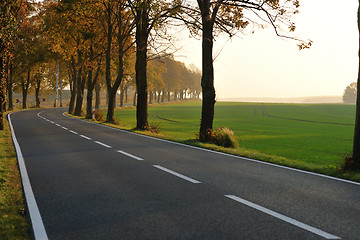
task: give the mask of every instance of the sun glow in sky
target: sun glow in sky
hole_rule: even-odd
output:
[[[357,12],[358,2],[354,0],[300,0],[301,5],[299,14],[295,17],[296,28],[295,35],[304,40],[311,39],[314,43],[310,49],[298,51],[297,42],[292,40],[285,40],[277,37],[271,27],[256,30],[254,34],[240,35],[230,40],[224,37],[216,39],[214,51],[215,55],[221,48],[221,52],[214,62],[215,70],[215,85],[218,98],[255,97],[279,97],[283,98],[313,96],[341,96],[346,86],[357,79],[358,63],[358,54],[359,40],[357,26]],[[175,54],[178,60],[195,65],[201,69],[201,41],[190,38],[183,30],[181,40],[177,45],[182,49]]]

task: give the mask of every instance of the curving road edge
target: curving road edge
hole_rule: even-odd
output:
[[[33,192],[28,175],[25,164],[23,156],[12,125],[11,118],[11,113],[7,115],[8,117],[9,124],[11,131],[13,143],[16,151],[21,178],[25,197],[30,220],[35,240],[48,240],[48,238],[41,216]]]

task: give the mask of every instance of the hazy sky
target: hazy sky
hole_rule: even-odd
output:
[[[357,79],[358,57],[358,49],[357,10],[358,4],[356,0],[300,0],[301,5],[300,12],[295,19],[297,28],[295,34],[302,39],[309,39],[313,40],[313,46],[308,50],[299,51],[295,41],[282,39],[276,36],[270,27],[264,30],[259,29],[253,34],[239,35],[226,43],[226,38],[217,39],[215,43],[215,53],[220,49],[224,48],[215,61],[215,85],[218,98],[245,97],[290,97],[342,95],[346,86]],[[183,32],[181,40],[177,45],[183,47],[177,54],[177,59],[188,64],[193,64],[201,68],[201,41],[189,38],[187,33]]]

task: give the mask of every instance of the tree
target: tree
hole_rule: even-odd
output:
[[[357,86],[356,82],[352,82],[354,83],[349,84],[344,91],[343,98],[343,102],[346,103],[355,103],[356,101],[357,90]]]
[[[97,14],[97,13],[101,7],[101,3],[87,0],[83,0],[79,8],[78,13],[82,18],[80,22],[83,26],[82,34],[85,41],[86,39],[86,45],[87,49],[84,50],[86,56],[85,61],[85,66],[87,78],[87,93],[86,116],[87,120],[92,118],[92,106],[93,92],[96,84],[98,80],[100,74],[103,57],[103,43],[105,38],[103,34],[101,34],[101,22]]]
[[[295,25],[291,21],[291,15],[298,13],[299,1],[297,0],[227,0],[217,0],[213,1],[207,0],[197,0],[198,8],[188,4],[183,7],[183,15],[176,17],[182,20],[188,26],[190,31],[194,34],[201,32],[202,38],[202,78],[201,82],[203,99],[200,129],[200,141],[208,141],[210,136],[209,134],[213,126],[215,98],[213,58],[213,48],[214,36],[224,33],[231,37],[244,29],[250,24],[263,26],[250,19],[255,15],[261,21],[269,24],[274,28],[275,32],[278,36],[287,37],[279,34],[279,25],[284,25],[288,27],[290,31],[295,31]],[[299,48],[307,48],[311,43],[300,42]]]
[[[149,85],[150,95],[149,102],[150,104],[153,99],[151,98],[154,94],[156,98],[156,91],[158,94],[158,98],[159,100],[160,93],[162,89],[163,89],[165,84],[164,81],[163,74],[165,71],[165,64],[161,61],[159,59],[155,59],[148,62],[147,73]]]
[[[146,73],[147,65],[147,59],[148,37],[151,29],[153,25],[151,24],[149,14],[151,7],[151,0],[137,0],[133,5],[133,12],[135,16],[136,28],[136,62],[135,66],[136,72],[136,79],[137,101],[137,109],[136,113],[137,123],[136,129],[144,129],[148,126],[147,111],[147,77]]]
[[[30,4],[22,11],[26,14],[22,14],[18,17],[19,19],[17,38],[15,45],[13,66],[18,76],[20,76],[21,87],[23,96],[23,108],[27,108],[27,94],[34,85],[37,101],[37,106],[39,106],[39,96],[42,78],[39,76],[43,74],[39,72],[42,68],[42,64],[49,60],[51,53],[48,49],[48,46],[43,37],[40,27],[40,19],[38,14],[36,14],[38,8],[37,4]]]
[[[189,80],[190,84],[189,85],[190,97],[193,98],[199,98],[199,97],[201,90],[201,72],[196,66],[192,65],[190,65],[189,70]]]
[[[116,94],[124,76],[124,58],[132,49],[133,44],[132,37],[132,33],[134,26],[132,22],[133,18],[127,8],[126,2],[122,0],[116,1],[103,1],[104,11],[104,20],[105,24],[104,29],[107,40],[106,43],[105,62],[105,75],[108,97],[109,97],[107,117],[106,122],[114,122],[114,109],[116,104],[115,101]],[[118,58],[113,60],[116,65],[116,76],[114,81],[111,76],[111,63],[114,55]],[[112,50],[115,43],[117,50],[115,55]],[[116,40],[114,45],[113,38],[117,39]]]
[[[164,72],[165,86],[168,92],[168,101],[170,101],[170,92],[174,92],[174,100],[176,100],[176,93],[177,89],[179,89],[183,80],[183,76],[181,70],[181,63],[175,61],[172,57],[168,57],[163,60],[165,64],[166,68],[166,71]]]
[[[50,49],[54,52],[58,54],[59,58],[63,61],[68,68],[69,76],[70,91],[71,93],[68,113],[74,114],[78,80],[79,76],[81,80],[82,66],[81,56],[78,56],[81,45],[80,31],[77,24],[74,24],[76,19],[74,17],[72,6],[73,3],[69,1],[58,1],[44,0],[41,13],[43,33],[50,45]]]
[[[176,14],[176,10],[179,9],[180,5],[179,1],[174,1],[170,2],[162,0],[163,1],[143,0],[129,0],[129,4],[131,5],[132,12],[134,16],[136,28],[135,40],[136,44],[136,64],[135,62],[136,76],[137,102],[137,110],[136,112],[137,124],[136,128],[143,130],[148,126],[147,98],[148,94],[147,71],[147,54],[149,43],[150,32],[155,29],[165,28],[166,20]]]
[[[7,83],[6,79],[8,78],[9,70],[10,69],[8,66],[11,55],[11,48],[13,40],[15,35],[17,22],[16,15],[18,10],[18,6],[19,2],[15,0],[4,0],[0,2],[0,130],[3,130],[4,126],[4,121],[3,114],[5,110],[6,98]]]
[[[7,78],[7,94],[8,110],[11,111],[13,110],[13,76],[14,70],[12,62],[12,60],[9,60],[8,62],[8,66],[9,70]]]
[[[356,104],[355,125],[353,143],[353,148],[351,160],[352,160],[350,166],[349,167],[356,170],[360,170],[360,91],[357,91]],[[357,89],[360,89],[360,61],[359,60],[357,85]],[[360,34],[360,0],[359,0],[358,15],[357,24],[358,22],[358,30]],[[359,48],[359,59],[360,60],[360,47]],[[359,43],[360,41],[360,36],[359,38]]]
[[[135,83],[135,58],[136,58],[135,54],[135,50],[131,49],[126,55],[125,59],[124,60],[124,75],[120,88],[120,106],[122,107],[124,103],[124,99],[125,97],[125,102],[127,102],[128,96],[128,90],[130,86],[134,87]]]

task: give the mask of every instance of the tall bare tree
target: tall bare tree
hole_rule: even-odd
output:
[[[190,31],[194,34],[201,32],[202,40],[202,78],[201,82],[203,99],[200,132],[200,141],[209,141],[209,134],[213,126],[215,99],[214,76],[213,59],[214,61],[213,48],[214,36],[224,33],[231,37],[244,29],[249,25],[258,25],[262,27],[265,24],[271,25],[278,36],[287,37],[279,34],[280,26],[287,26],[291,32],[295,30],[295,26],[291,19],[291,15],[296,14],[299,4],[299,0],[197,0],[197,8],[190,3],[183,6],[183,13],[179,18],[188,26]],[[301,42],[299,46],[301,48],[309,47],[310,43]]]
[[[148,0],[128,0],[130,5],[135,19],[136,27],[136,33],[135,37],[136,45],[136,64],[135,62],[136,76],[137,102],[137,110],[136,114],[137,120],[137,129],[145,130],[148,125],[147,97],[148,93],[147,72],[147,54],[149,43],[150,32],[156,28],[164,28],[167,21],[172,16],[176,15],[176,11],[180,8],[180,1],[175,1],[169,2],[164,0],[160,1]]]
[[[109,100],[108,103],[107,122],[114,122],[115,97],[124,76],[124,57],[131,50],[134,43],[132,33],[135,25],[132,20],[132,15],[129,11],[125,0],[120,0],[114,1],[103,1],[105,24],[105,33],[107,40],[105,58],[106,63],[105,66],[105,76]],[[116,45],[116,64],[117,68],[116,72],[116,76],[114,80],[112,80],[111,73],[111,64],[113,52],[113,46]]]
[[[353,145],[352,162],[350,168],[357,170],[360,170],[360,92],[359,90],[357,91],[356,108],[355,126],[354,133]],[[359,48],[359,67],[358,72],[357,89],[360,89],[360,46]],[[358,30],[360,34],[360,0],[359,0],[358,17],[357,21],[358,25]],[[360,36],[359,38],[359,44],[360,42]]]

